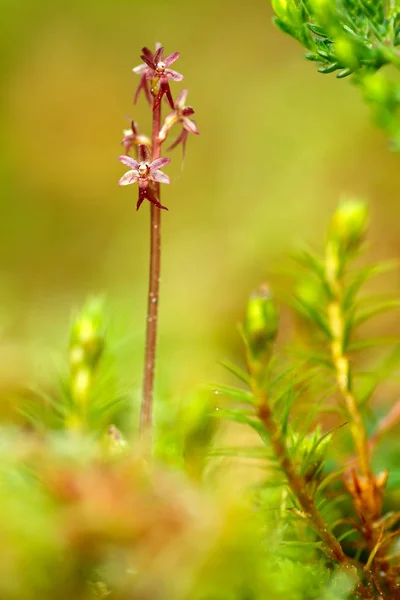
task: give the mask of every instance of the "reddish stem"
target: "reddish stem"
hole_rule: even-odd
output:
[[[161,210],[156,206],[150,203],[150,254],[149,277],[145,357],[142,400],[140,420],[140,434],[147,437],[149,442],[151,441],[152,413],[154,379],[156,356],[158,313],[161,253]],[[161,121],[161,103],[157,105],[154,97],[153,104],[152,145],[152,161],[160,157],[161,151],[161,145],[158,139]],[[154,194],[160,201],[160,187],[158,183],[154,183]]]

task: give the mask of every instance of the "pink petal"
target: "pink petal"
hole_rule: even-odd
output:
[[[188,93],[188,91],[187,89],[183,89],[178,95],[176,99],[175,104],[178,108],[182,110],[185,106]]]
[[[178,52],[174,52],[165,58],[164,61],[163,61],[166,66],[167,67],[168,67],[172,64],[180,57],[180,53]]]
[[[145,64],[141,64],[132,69],[132,70],[135,74],[140,75],[144,74],[148,69],[148,66]]]
[[[161,158],[154,160],[150,165],[150,172],[154,171],[170,163],[171,159],[169,158]]]
[[[185,130],[196,135],[199,135],[200,132],[199,132],[195,123],[195,122],[187,118],[183,118],[182,120],[182,124]]]
[[[173,70],[172,70],[169,69],[165,71],[166,76],[174,81],[182,81],[184,78],[185,77],[181,74]]]
[[[121,163],[122,163],[131,169],[136,170],[139,168],[139,164],[136,160],[131,157],[124,155],[120,156],[119,155],[119,159]]]
[[[130,170],[123,175],[118,182],[118,185],[123,186],[125,186],[136,182],[138,178],[138,174],[135,170]]]
[[[170,177],[165,174],[161,171],[158,170],[154,171],[149,175],[149,179],[156,182],[169,184],[170,182]]]

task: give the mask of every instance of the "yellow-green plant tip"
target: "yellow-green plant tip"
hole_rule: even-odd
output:
[[[258,290],[252,294],[248,302],[243,329],[246,340],[250,351],[254,358],[258,358],[264,353],[269,351],[278,331],[279,319],[279,313],[275,302],[267,284],[262,284]]]
[[[350,199],[342,202],[334,214],[332,219],[330,231],[330,239],[341,247],[345,251],[357,249],[360,245],[364,237],[366,231],[368,220],[368,210],[367,206],[364,202],[357,200]]]
[[[71,329],[70,342],[70,364],[72,369],[85,365],[93,369],[96,367],[104,348],[105,329],[104,324],[104,302],[100,299],[89,299],[80,312],[76,317]]]

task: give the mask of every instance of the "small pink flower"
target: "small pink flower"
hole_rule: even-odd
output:
[[[166,118],[163,126],[159,134],[159,141],[163,142],[166,138],[172,126],[179,122],[182,124],[182,132],[169,148],[169,149],[173,149],[180,143],[182,143],[183,151],[183,155],[185,155],[186,145],[188,134],[191,133],[197,135],[200,133],[198,130],[195,122],[189,118],[195,112],[193,108],[185,105],[188,93],[188,89],[183,89],[176,99],[174,111],[169,114]]]
[[[122,145],[124,146],[126,154],[129,155],[131,148],[143,144],[149,148],[151,147],[151,143],[150,139],[146,136],[140,133],[137,125],[132,119],[131,124],[131,128],[123,130],[124,138],[123,136]]]
[[[180,56],[180,52],[175,52],[164,58],[163,59],[164,47],[157,48],[154,55],[148,48],[143,47],[141,57],[144,63],[133,69],[134,73],[141,75],[141,80],[135,95],[135,103],[142,88],[149,102],[151,102],[151,94],[147,82],[150,80],[159,80],[159,90],[154,103],[155,109],[160,103],[163,96],[165,94],[171,107],[174,110],[174,104],[168,80],[181,81],[184,79],[183,75],[169,68]]]
[[[170,178],[158,169],[170,163],[171,158],[159,158],[149,163],[150,155],[148,148],[144,145],[139,145],[138,149],[139,161],[125,155],[118,157],[122,163],[130,168],[120,179],[118,183],[121,187],[137,182],[139,187],[139,195],[136,208],[138,209],[146,197],[154,205],[161,209],[169,210],[159,202],[155,196],[151,188],[151,182],[163,183],[170,184]]]

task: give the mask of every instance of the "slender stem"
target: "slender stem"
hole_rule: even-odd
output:
[[[349,359],[344,350],[345,340],[345,318],[342,307],[343,282],[338,274],[335,248],[328,244],[326,259],[326,277],[330,288],[331,298],[327,308],[328,321],[331,334],[331,342],[330,346],[332,361],[335,370],[337,386],[343,398],[350,421],[350,429],[353,438],[361,474],[368,479],[373,478],[370,463],[370,450],[366,431],[357,400],[352,390],[352,385]]]
[[[271,443],[273,450],[282,470],[285,474],[289,485],[312,527],[323,541],[332,554],[332,558],[345,565],[349,565],[349,561],[345,554],[339,542],[329,528],[315,504],[314,500],[307,490],[306,482],[302,476],[297,470],[289,455],[280,430],[274,418],[266,397],[265,391],[253,384],[252,389],[258,403],[257,413],[260,420],[269,434]]]
[[[150,204],[150,255],[149,278],[145,356],[142,400],[140,420],[140,434],[149,438],[149,443],[151,437],[153,393],[156,356],[158,313],[160,273],[161,263],[161,211],[156,205]],[[161,145],[158,139],[161,120],[161,102],[153,110],[152,137],[152,160],[159,158],[161,153]],[[155,196],[160,199],[159,183],[154,183],[154,190]]]
[[[290,488],[297,499],[310,525],[324,543],[331,556],[331,559],[340,563],[345,570],[356,579],[356,598],[369,598],[369,594],[359,578],[356,568],[344,552],[340,543],[331,530],[318,509],[313,498],[310,494],[303,476],[299,473],[288,453],[287,448],[280,429],[273,416],[265,390],[257,384],[257,377],[252,377],[251,386],[254,395],[257,401],[257,416],[263,424],[270,437],[270,442],[278,463],[285,474]]]

